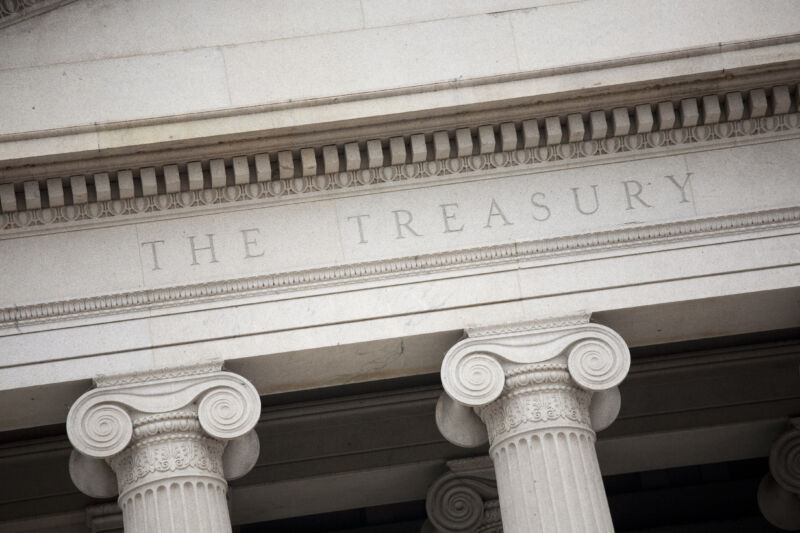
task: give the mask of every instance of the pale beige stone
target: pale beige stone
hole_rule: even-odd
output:
[[[516,150],[518,141],[517,131],[515,125],[510,122],[500,124],[501,151],[506,152]]]
[[[768,105],[766,91],[763,89],[754,89],[749,92],[748,100],[749,114],[749,118],[759,118],[765,116],[768,109]]]
[[[538,122],[535,118],[531,120],[527,120],[522,122],[523,146],[525,148],[531,148],[539,145],[540,135]]]
[[[435,132],[433,136],[434,154],[434,158],[438,160],[449,158],[451,153],[451,147],[449,135],[445,132],[441,131],[439,132]]]
[[[590,113],[590,118],[589,118],[591,138],[593,139],[600,139],[605,138],[608,132],[608,125],[605,113],[602,111],[594,111]]]
[[[742,95],[740,92],[733,92],[725,95],[724,102],[724,114],[725,120],[730,121],[739,120],[743,118],[744,114],[744,105]]]
[[[70,188],[72,196],[72,203],[78,205],[88,203],[88,191],[85,176],[80,175],[70,177]]]
[[[479,153],[483,154],[495,152],[496,141],[493,126],[482,126],[478,128],[478,135]]]
[[[317,164],[315,150],[312,148],[303,148],[300,152],[300,159],[302,170],[302,176],[312,176],[317,174]]]
[[[345,170],[350,171],[359,169],[361,166],[361,154],[360,149],[357,143],[349,143],[344,146],[345,164]]]
[[[696,126],[699,122],[700,116],[696,98],[681,99],[680,106],[681,127],[689,127]]]
[[[40,191],[38,182],[32,181],[28,181],[23,184],[25,203],[26,209],[39,209],[42,205]]]
[[[234,178],[234,184],[244,184],[249,182],[250,178],[250,173],[249,164],[246,156],[238,156],[232,158],[232,162]]]
[[[471,132],[469,128],[456,129],[455,141],[456,145],[456,156],[461,157],[471,155],[473,151],[473,141]]]
[[[237,375],[220,371],[221,363],[203,365],[116,377],[103,376],[96,379],[99,387],[84,394],[74,403],[67,417],[67,430],[70,441],[75,448],[70,461],[70,475],[80,489],[96,497],[112,497],[119,488],[119,504],[122,509],[125,531],[133,533],[155,530],[140,518],[146,516],[165,526],[154,529],[159,532],[173,530],[165,524],[182,523],[187,529],[223,533],[230,530],[226,493],[227,489],[225,465],[231,470],[231,478],[242,477],[255,464],[259,449],[258,438],[253,429],[259,418],[261,403],[258,393],[251,383]],[[201,495],[203,503],[190,517],[183,508],[188,487],[190,493]],[[170,462],[170,468],[160,468],[155,463],[162,460]],[[140,472],[141,465],[149,475]],[[160,438],[148,438],[157,433]],[[117,484],[110,482],[116,476]]]
[[[627,108],[616,108],[612,110],[612,120],[613,136],[619,136],[628,135],[631,130],[631,126],[630,117]]]
[[[791,105],[791,100],[788,86],[784,85],[772,88],[772,97],[771,102],[773,114],[783,114],[789,112]]]
[[[175,193],[180,191],[181,187],[180,176],[178,165],[165,165],[163,169],[164,184],[166,193]]]
[[[390,165],[397,165],[404,164],[406,160],[406,147],[404,137],[394,137],[389,139]]]
[[[255,160],[256,178],[258,182],[263,182],[270,181],[272,176],[271,166],[269,156],[268,154],[257,154],[254,159]]]
[[[648,104],[642,104],[635,107],[635,130],[637,134],[647,133],[653,130],[654,124],[654,120],[651,106]]]
[[[703,124],[713,124],[717,123],[721,120],[722,114],[719,98],[715,95],[708,95],[703,97],[702,101],[703,107]]]
[[[145,196],[153,196],[157,194],[158,190],[155,168],[153,167],[148,167],[140,169],[140,180],[142,188],[142,194]]]
[[[294,177],[294,159],[292,153],[288,151],[282,151],[278,153],[278,161],[279,179],[286,179]]]
[[[46,184],[48,196],[49,207],[59,207],[64,205],[64,195],[63,184],[60,178],[52,178],[47,180],[47,184]]]
[[[340,168],[338,148],[334,145],[331,145],[323,147],[322,152],[324,168],[324,173],[329,174],[339,172]]]
[[[135,56],[69,63],[69,65],[51,65],[22,69],[0,70],[0,85],[16,98],[0,100],[0,114],[4,119],[0,126],[0,134],[49,129],[156,117],[223,108],[230,105],[225,79],[226,73],[221,51],[215,49],[200,49],[155,55]]]
[[[375,168],[383,165],[384,159],[382,144],[380,140],[371,140],[367,142],[367,166],[370,168]]]
[[[120,198],[123,199],[133,198],[135,193],[133,174],[132,170],[122,170],[117,173],[117,181]]]
[[[545,119],[545,143],[548,145],[553,145],[558,144],[561,142],[563,134],[559,117],[549,117]]]
[[[595,449],[595,429],[609,426],[619,413],[619,393],[616,389],[627,375],[630,367],[630,351],[621,336],[607,327],[588,323],[588,315],[552,319],[552,323],[520,324],[467,330],[467,337],[449,350],[442,361],[441,376],[444,392],[452,401],[438,401],[436,421],[443,434],[460,436],[456,443],[473,441],[479,443],[487,430],[500,498],[504,531],[510,533],[556,530],[564,524],[562,515],[533,494],[544,490],[558,498],[559,504],[573,516],[587,516],[593,531],[614,532]],[[543,421],[538,409],[532,408],[534,400],[553,407],[554,412]],[[531,441],[537,442],[540,453],[523,452]],[[526,474],[544,471],[553,473],[545,479]],[[465,438],[458,435],[458,426],[475,434]],[[478,416],[487,428],[482,430],[477,423]],[[601,402],[602,406],[590,408],[595,401]],[[584,531],[581,526],[569,530]]]
[[[203,188],[204,184],[204,178],[202,166],[201,162],[191,162],[187,164],[187,173],[189,190],[199,190]]]
[[[569,114],[567,120],[568,142],[574,142],[583,141],[585,134],[585,128],[582,115],[580,114]]]
[[[111,190],[110,179],[108,173],[100,173],[93,176],[93,181],[95,193],[97,201],[106,201],[111,199]]]
[[[13,212],[17,210],[17,205],[16,196],[13,184],[0,184],[0,209],[5,213]]]
[[[411,136],[410,140],[411,150],[411,162],[416,163],[426,161],[428,156],[428,147],[424,134],[416,134]]]
[[[676,119],[675,110],[672,102],[661,102],[656,106],[657,120],[658,124],[656,129],[662,130],[666,130],[674,128],[676,124]]]
[[[227,173],[224,159],[213,159],[209,161],[209,167],[211,182],[211,187],[214,188],[224,187],[227,182]]]

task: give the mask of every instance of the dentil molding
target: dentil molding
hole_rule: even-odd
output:
[[[211,159],[137,168],[114,169],[89,175],[76,175],[0,185],[0,234],[41,229],[54,225],[80,225],[155,216],[191,209],[203,211],[224,206],[283,202],[314,194],[343,192],[423,180],[436,183],[450,179],[462,179],[472,173],[518,170],[538,172],[582,164],[596,164],[603,161],[631,159],[668,150],[675,152],[800,136],[800,115],[790,112],[797,109],[798,87],[785,85],[723,94],[599,110],[587,114],[575,113],[495,124],[487,124],[430,134],[412,133],[403,136],[269,153],[252,153],[225,159]]]

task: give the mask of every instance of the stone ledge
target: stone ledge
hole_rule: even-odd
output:
[[[767,89],[757,88],[748,91],[594,111],[435,132],[431,135],[416,134],[280,152],[241,155],[237,157],[142,168],[0,185],[0,231],[169,211],[251,201],[269,200],[319,192],[358,188],[381,183],[414,180],[525,165],[536,168],[557,164],[643,151],[800,130],[800,117],[797,113],[800,87],[783,85]]]

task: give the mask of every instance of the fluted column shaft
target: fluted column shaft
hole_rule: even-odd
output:
[[[222,456],[225,442],[207,436],[202,430],[196,412],[187,409],[168,413],[133,417],[133,437],[131,445],[122,452],[108,460],[117,477],[119,489],[119,504],[122,509],[125,532],[190,532],[195,531],[224,532],[231,531],[226,498],[227,484],[223,475]]]
[[[630,364],[630,354],[623,340],[609,328],[588,322],[584,316],[549,322],[471,331],[468,338],[455,345],[446,355],[441,369],[445,393],[437,406],[437,422],[444,436],[456,444],[472,446],[489,441],[505,533],[603,533],[614,532],[595,449],[595,431],[607,427],[619,411],[619,392],[617,386],[627,374]]]
[[[614,532],[595,451],[595,434],[590,425],[589,412],[591,393],[573,385],[566,364],[543,364],[512,367],[506,374],[506,389],[501,397],[486,406],[475,409],[487,427],[491,444],[490,454],[494,463],[505,531],[549,532],[558,531]]]
[[[95,380],[99,387],[82,396],[73,406],[68,417],[68,435],[76,448],[70,462],[71,476],[80,489],[93,496],[106,497],[118,493],[125,533],[189,533],[193,532],[224,533],[231,531],[227,500],[227,479],[238,478],[250,469],[258,456],[258,442],[252,431],[260,412],[260,400],[254,388],[243,378],[214,368],[194,367],[166,372]]]

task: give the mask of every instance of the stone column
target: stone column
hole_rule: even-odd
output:
[[[800,530],[800,417],[789,420],[788,428],[773,444],[770,451],[769,462],[770,472],[761,481],[758,491],[758,504],[763,515],[771,524],[778,528],[790,531]]]
[[[260,399],[254,387],[242,377],[220,370],[220,363],[147,373],[96,378],[96,388],[83,395],[73,405],[67,417],[67,434],[75,449],[70,459],[70,474],[78,488],[92,497],[110,497],[117,494],[126,533],[206,532],[214,533],[231,531],[226,494],[228,480],[243,476],[252,468],[258,456],[258,439],[253,429],[260,415]]]
[[[426,508],[428,519],[423,526],[421,533],[503,533],[494,471],[491,460],[486,455],[472,458],[455,460],[447,462],[448,471],[437,479],[428,489],[426,500]]]
[[[617,386],[626,377],[630,364],[630,354],[622,338],[609,328],[591,322],[584,316],[491,329],[467,330],[468,337],[455,345],[446,355],[442,364],[441,377],[445,391],[437,406],[437,423],[445,438],[463,446],[476,446],[489,441],[491,458],[494,464],[504,531],[508,533],[558,532],[614,532],[595,451],[595,431],[605,428],[616,418],[621,403]]]

